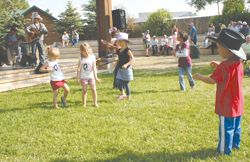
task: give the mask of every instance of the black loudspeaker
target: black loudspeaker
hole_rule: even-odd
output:
[[[125,29],[126,27],[126,15],[125,11],[120,9],[115,9],[117,10],[113,10],[112,13],[113,22],[113,26],[119,29]]]

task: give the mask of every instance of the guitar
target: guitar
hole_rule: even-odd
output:
[[[40,39],[41,35],[42,35],[40,31],[37,29],[32,29],[32,31],[30,32],[28,32],[28,40],[29,42],[33,42],[35,40]]]

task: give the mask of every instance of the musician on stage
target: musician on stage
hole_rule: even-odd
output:
[[[40,66],[41,67],[44,63],[45,58],[44,56],[43,45],[44,35],[48,33],[48,31],[46,27],[42,22],[41,24],[42,18],[37,12],[33,12],[32,15],[32,21],[33,23],[26,28],[27,31],[30,39],[32,50],[32,55],[33,55],[35,59],[34,60],[34,66],[36,66],[37,61],[36,52],[38,47],[39,55],[39,65],[36,67],[35,72],[35,73],[39,73]]]

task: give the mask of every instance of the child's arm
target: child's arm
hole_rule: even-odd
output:
[[[130,64],[131,66],[134,61],[134,57],[133,54],[131,50],[128,50],[128,54],[130,59],[129,62],[128,62],[121,67],[123,68],[127,68]]]
[[[97,70],[96,65],[96,61],[94,59],[93,64],[93,68],[94,78],[99,84],[100,80],[97,76]]]
[[[79,58],[77,70],[77,74],[76,78],[78,82],[80,81],[80,77],[81,63],[80,64],[81,60]]]
[[[39,70],[41,72],[51,72],[52,70],[52,68],[50,68],[48,62],[44,63],[46,64],[43,64]]]
[[[194,79],[203,81],[204,82],[210,84],[215,84],[216,83],[215,80],[210,77],[205,76],[198,73],[196,73],[193,77]]]
[[[216,61],[212,61],[210,64],[211,67],[216,68],[219,64],[220,63]]]

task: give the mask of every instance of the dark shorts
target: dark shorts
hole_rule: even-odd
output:
[[[66,82],[65,80],[60,80],[62,81],[51,81],[50,83],[53,90],[56,90],[62,87],[63,87]]]

